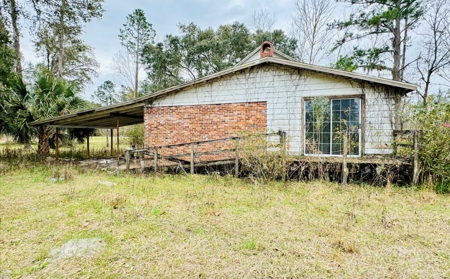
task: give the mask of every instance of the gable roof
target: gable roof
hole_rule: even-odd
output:
[[[234,67],[228,69],[190,82],[175,86],[144,96],[136,98],[126,102],[109,106],[90,109],[77,112],[70,114],[33,122],[30,125],[46,125],[58,127],[85,128],[116,128],[118,119],[120,126],[135,125],[133,124],[143,123],[144,107],[146,103],[161,96],[176,93],[190,87],[198,85],[208,81],[223,77],[240,71],[245,69],[267,64],[272,64],[295,68],[333,76],[346,78],[363,82],[391,87],[397,89],[402,94],[417,90],[416,85],[360,74],[319,66],[303,63],[289,59],[282,59],[271,57],[267,57],[250,61],[244,59]],[[250,54],[247,58],[251,57]]]
[[[235,65],[235,67],[244,64],[251,61],[249,60],[260,51],[260,47],[257,47],[256,49],[249,54],[239,62]],[[295,61],[295,59],[283,53],[274,48],[273,50],[274,54],[276,54],[287,60],[294,61]]]

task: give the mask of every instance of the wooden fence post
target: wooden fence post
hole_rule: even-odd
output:
[[[398,134],[396,130],[394,130],[393,133],[394,138],[393,141],[392,145],[393,151],[393,155],[395,159],[397,157],[398,145],[397,146],[398,139]]]
[[[194,145],[193,142],[190,146],[190,170],[191,174],[194,174],[194,154],[195,156],[194,151]]]
[[[131,150],[126,150],[125,153],[126,166],[126,170],[129,170],[130,168]]]
[[[239,175],[239,138],[236,139],[235,158],[235,177],[238,177]]]
[[[116,131],[117,143],[117,166],[121,165],[120,164],[120,149],[119,142],[120,144],[119,139],[120,135],[119,130],[119,119],[120,118],[116,117],[116,125],[117,133]]]
[[[155,174],[158,170],[158,149],[156,146],[154,149],[154,168]]]
[[[281,148],[282,162],[283,166],[282,171],[283,169],[282,180],[284,182],[286,182],[288,174],[287,175],[288,170],[287,149],[287,135],[285,131],[279,131]]]
[[[346,131],[344,134],[344,144],[343,155],[342,174],[342,184],[345,185],[347,184],[348,176],[348,171],[347,162],[348,144],[348,135]]]
[[[418,132],[419,131],[415,130],[413,132],[413,144],[414,148],[413,161],[413,185],[417,185],[418,184],[419,176],[419,157],[418,153],[419,149],[418,136]]]
[[[142,157],[140,163],[140,171],[144,171],[145,167],[145,162],[142,156],[140,157]]]

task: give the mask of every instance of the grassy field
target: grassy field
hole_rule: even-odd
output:
[[[296,183],[261,185],[228,177],[189,175],[159,175],[113,174],[63,166],[31,164],[12,168],[0,162],[0,254],[0,278],[256,278],[450,278],[450,195],[435,195],[428,191],[409,188],[360,186],[352,185],[344,187],[329,183]],[[82,246],[83,241],[92,243],[74,255],[67,248],[69,244]],[[54,178],[65,179],[56,182]]]
[[[96,136],[90,138],[90,151],[91,157],[97,157],[110,156],[110,148],[106,141],[106,136]],[[87,143],[79,143],[74,140],[72,146],[62,145],[60,148],[60,154],[62,158],[67,157],[73,157],[77,158],[86,157],[87,153]],[[0,151],[7,149],[11,149],[23,151],[23,145],[17,143],[13,141],[12,137],[0,136]],[[125,148],[130,146],[126,137],[120,137],[119,146],[121,150],[125,150]],[[29,152],[36,152],[37,148],[37,142],[33,141],[31,145],[32,150]],[[116,154],[116,137],[113,141],[114,155]],[[50,148],[50,155],[55,157],[55,150]]]

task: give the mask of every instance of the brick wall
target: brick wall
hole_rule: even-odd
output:
[[[210,105],[177,106],[149,107],[145,108],[145,145],[148,147],[159,146],[198,141],[217,139],[236,136],[245,131],[249,133],[258,132],[266,132],[267,119],[266,115],[267,107],[266,102],[251,102],[247,103],[218,104]],[[217,144],[207,144],[197,147],[203,151],[219,148],[227,148],[222,143]],[[178,152],[188,152],[188,148],[178,149]],[[176,153],[173,149],[172,152]]]

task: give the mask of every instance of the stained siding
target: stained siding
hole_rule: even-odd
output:
[[[388,154],[392,153],[391,144],[393,137],[394,118],[395,104],[394,98],[382,95],[371,90],[365,93],[366,99],[366,113],[367,117],[366,122],[366,144],[365,148],[366,154]]]
[[[165,96],[155,101],[152,106],[174,106],[250,102],[267,101],[267,128],[269,132],[282,130],[287,132],[290,151],[294,153],[303,153],[302,126],[303,117],[302,102],[303,98],[323,96],[343,96],[365,94],[366,100],[366,136],[365,154],[383,154],[391,152],[389,148],[392,132],[392,123],[393,99],[377,93],[372,89],[361,89],[357,86],[353,85],[347,80],[310,72],[294,70],[283,66],[264,65],[260,67],[249,69],[218,79],[185,89],[175,94]]]

